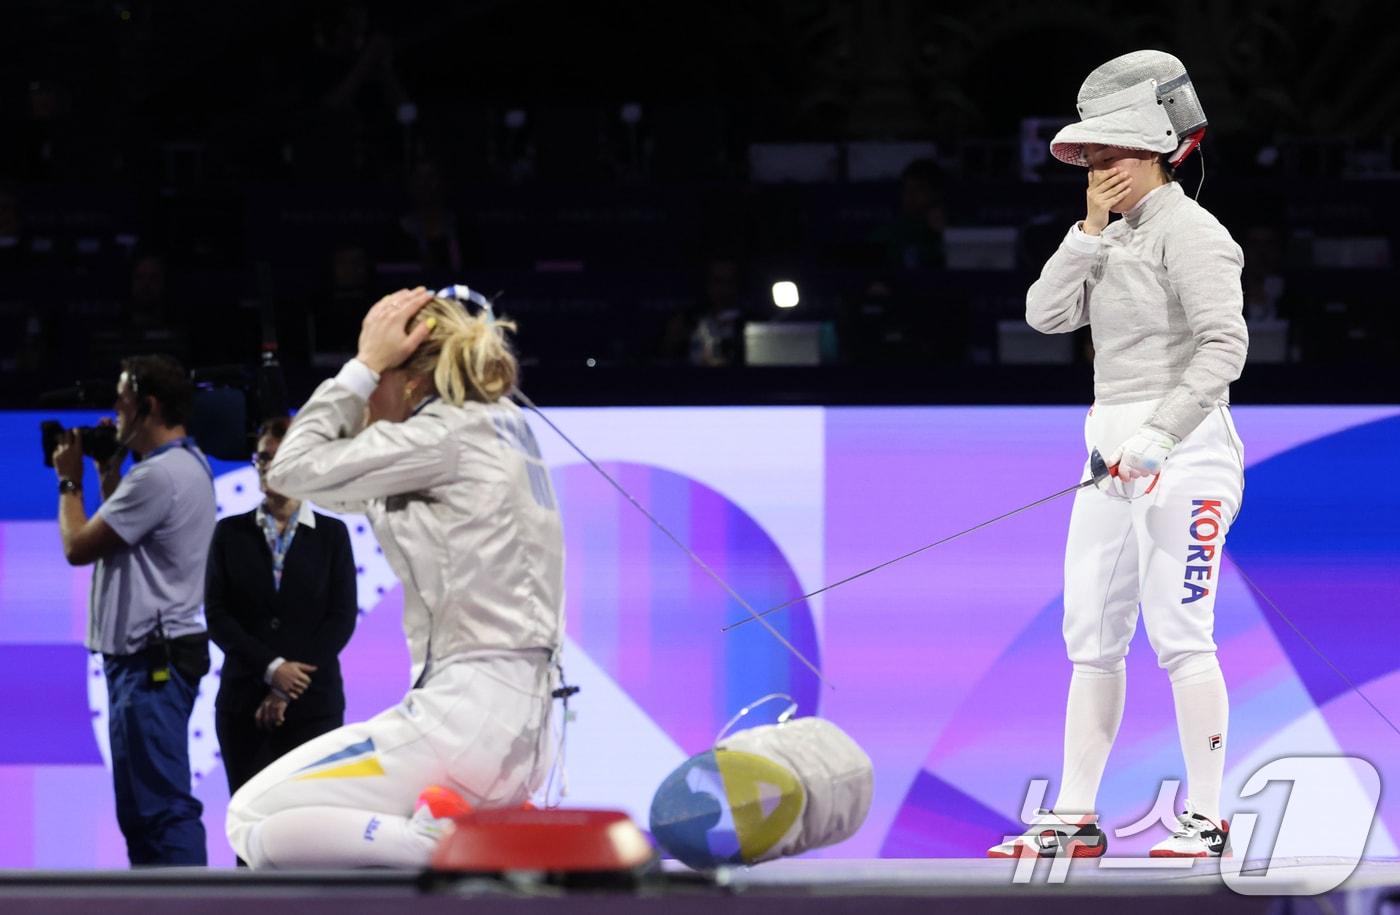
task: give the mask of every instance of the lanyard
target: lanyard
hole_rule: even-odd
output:
[[[148,460],[168,451],[178,448],[183,448],[196,458],[212,482],[214,475],[207,459],[199,449],[193,438],[189,436],[184,436],[161,445],[143,456],[143,460]]]

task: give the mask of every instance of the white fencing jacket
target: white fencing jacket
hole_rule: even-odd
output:
[[[1090,324],[1094,343],[1095,401],[1103,405],[1161,400],[1147,424],[1182,440],[1222,403],[1229,403],[1228,386],[1240,376],[1247,355],[1248,331],[1243,315],[1242,252],[1223,225],[1173,182],[1152,190],[1122,219],[1111,222],[1098,237],[1086,235],[1074,225],[1027,293],[1027,321],[1043,333],[1065,333]]]
[[[296,416],[268,473],[268,486],[288,496],[312,501],[336,511],[366,513],[385,556],[404,586],[404,629],[411,653],[414,684],[430,661],[435,668],[465,654],[536,649],[557,652],[563,635],[563,539],[557,500],[535,438],[520,409],[508,400],[454,406],[434,398],[403,422],[380,421],[366,426],[366,402],[378,379],[364,364],[352,359],[335,378],[322,383]]]

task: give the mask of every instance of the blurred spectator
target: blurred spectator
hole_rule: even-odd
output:
[[[322,179],[380,174],[392,166],[400,168],[396,155],[401,127],[416,121],[416,111],[396,71],[392,38],[374,29],[368,4],[354,0],[348,3],[325,3],[313,22],[309,45],[295,59],[295,72],[303,75],[300,116],[292,121],[293,138],[282,153],[302,174]]]
[[[737,260],[728,256],[717,256],[710,259],[706,267],[703,295],[700,301],[685,311],[674,316],[664,332],[660,354],[663,361],[701,366],[721,366],[743,364],[743,336],[746,311],[742,294],[741,270]]]
[[[1244,264],[1242,279],[1244,312],[1250,335],[1249,360],[1256,362],[1284,362],[1296,359],[1300,349],[1296,327],[1291,326],[1296,316],[1283,274],[1284,262],[1283,236],[1278,226],[1267,224],[1254,224],[1246,232],[1242,241]]]
[[[357,242],[344,242],[336,247],[330,257],[328,283],[313,301],[307,317],[311,364],[337,367],[353,356],[356,348],[359,322],[371,302],[372,273],[369,253],[364,245]]]
[[[840,328],[841,347],[845,360],[861,364],[888,362],[963,361],[967,329],[964,303],[937,300],[939,285],[928,282],[927,273],[946,268],[944,234],[947,218],[944,202],[944,174],[932,159],[917,159],[905,167],[901,177],[899,209],[893,220],[875,230],[869,239],[879,254],[880,268],[859,299],[845,309]]]
[[[893,221],[875,230],[871,239],[882,249],[885,268],[897,271],[943,268],[946,264],[943,235],[946,219],[944,204],[944,178],[942,170],[931,159],[918,159],[908,165],[902,173],[899,212]]]
[[[168,291],[167,263],[164,256],[152,252],[137,255],[131,265],[128,295],[119,318],[106,326],[94,325],[90,337],[90,359],[100,365],[110,362],[125,352],[158,351],[166,353],[183,362],[189,360],[190,342],[183,314],[172,304]]]
[[[135,259],[131,273],[129,320],[138,327],[154,327],[165,323],[167,278],[165,260],[158,255],[148,254]]]
[[[0,269],[9,270],[17,268],[22,264],[22,245],[23,225],[19,198],[15,189],[8,184],[0,183]]]
[[[19,144],[19,164],[25,175],[35,178],[58,179],[74,177],[81,173],[81,150],[85,140],[72,117],[73,99],[71,91],[64,82],[54,76],[46,76],[29,82],[27,99],[28,117],[22,129]]]
[[[460,279],[460,271],[471,258],[466,253],[473,245],[466,244],[459,230],[457,218],[449,206],[447,189],[440,167],[432,159],[421,159],[408,180],[409,209],[400,219],[398,229],[383,256],[384,261],[415,264],[422,271],[451,277],[454,282]]]
[[[13,187],[0,183],[0,371],[35,373],[41,368],[45,353],[44,328],[41,312],[32,300],[24,248],[24,235],[19,198]]]
[[[1272,320],[1288,316],[1280,305],[1285,296],[1286,282],[1282,274],[1283,258],[1283,244],[1279,228],[1269,225],[1253,225],[1246,231],[1242,245],[1245,264],[1242,278],[1245,316],[1248,322]]]
[[[328,5],[326,14],[318,18],[313,29],[314,53],[310,60],[318,87],[322,90],[321,100],[328,108],[339,110],[358,108],[363,114],[376,111],[376,101],[386,104],[395,115],[409,100],[395,68],[393,43],[388,36],[371,30],[369,7],[364,1]],[[365,97],[364,90],[370,85],[379,91],[380,99]]]

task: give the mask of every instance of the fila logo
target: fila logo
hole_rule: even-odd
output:
[[[1200,499],[1193,501],[1192,521],[1190,522],[1184,578],[1186,593],[1181,602],[1185,604],[1192,603],[1210,594],[1210,587],[1196,582],[1212,579],[1213,568],[1211,564],[1217,553],[1217,544],[1223,524],[1223,517],[1221,513],[1222,500]]]
[[[1209,737],[1209,750],[1214,751],[1220,749],[1223,743],[1222,735],[1218,734]]]
[[[1224,840],[1224,835],[1220,833],[1204,836],[1207,847],[1213,850],[1218,850],[1223,846]]]
[[[371,817],[364,831],[363,836],[364,840],[368,842],[374,841],[374,834],[380,825],[380,821],[378,817]]]
[[[1048,830],[1041,833],[1038,838],[1041,849],[1054,849],[1059,847],[1060,841],[1060,837],[1058,832],[1052,830]]]

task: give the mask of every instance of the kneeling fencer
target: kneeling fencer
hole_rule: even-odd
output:
[[[291,424],[267,476],[277,491],[339,511],[365,512],[390,566],[404,585],[404,628],[412,657],[411,689],[401,703],[368,720],[329,732],[288,753],[248,781],[230,800],[226,832],[235,851],[253,867],[424,866],[448,823],[444,787],[475,807],[519,806],[539,788],[550,764],[550,719],[557,655],[562,639],[562,531],[555,496],[530,427],[507,396],[516,383],[517,363],[504,334],[515,325],[496,319],[484,297],[458,286],[435,295],[421,288],[393,293],[376,303],[363,321],[357,357],[317,389]]]
[[[1228,732],[1228,699],[1212,633],[1225,536],[1242,503],[1243,449],[1230,415],[1227,386],[1241,375],[1248,337],[1242,313],[1241,250],[1218,220],[1183,192],[1172,171],[1197,145],[1207,123],[1181,61],[1161,51],[1138,51],[1109,61],[1089,74],[1078,95],[1079,122],[1065,127],[1051,142],[1056,158],[1088,169],[1087,215],[1070,230],[1027,294],[1027,321],[1043,333],[1064,333],[1090,325],[1094,344],[1095,402],[1085,421],[1085,446],[1102,451],[1116,476],[1076,494],[1065,557],[1064,635],[1073,667],[1065,724],[1063,774],[1053,811],[1041,811],[1026,834],[990,849],[995,858],[1034,854],[1102,855],[1107,839],[1095,820],[1098,788],[1121,720],[1126,686],[1125,659],[1140,609],[1160,665],[1170,674],[1190,796],[1176,833],[1153,848],[1153,856],[1214,857],[1229,853],[1228,825],[1219,806]]]

